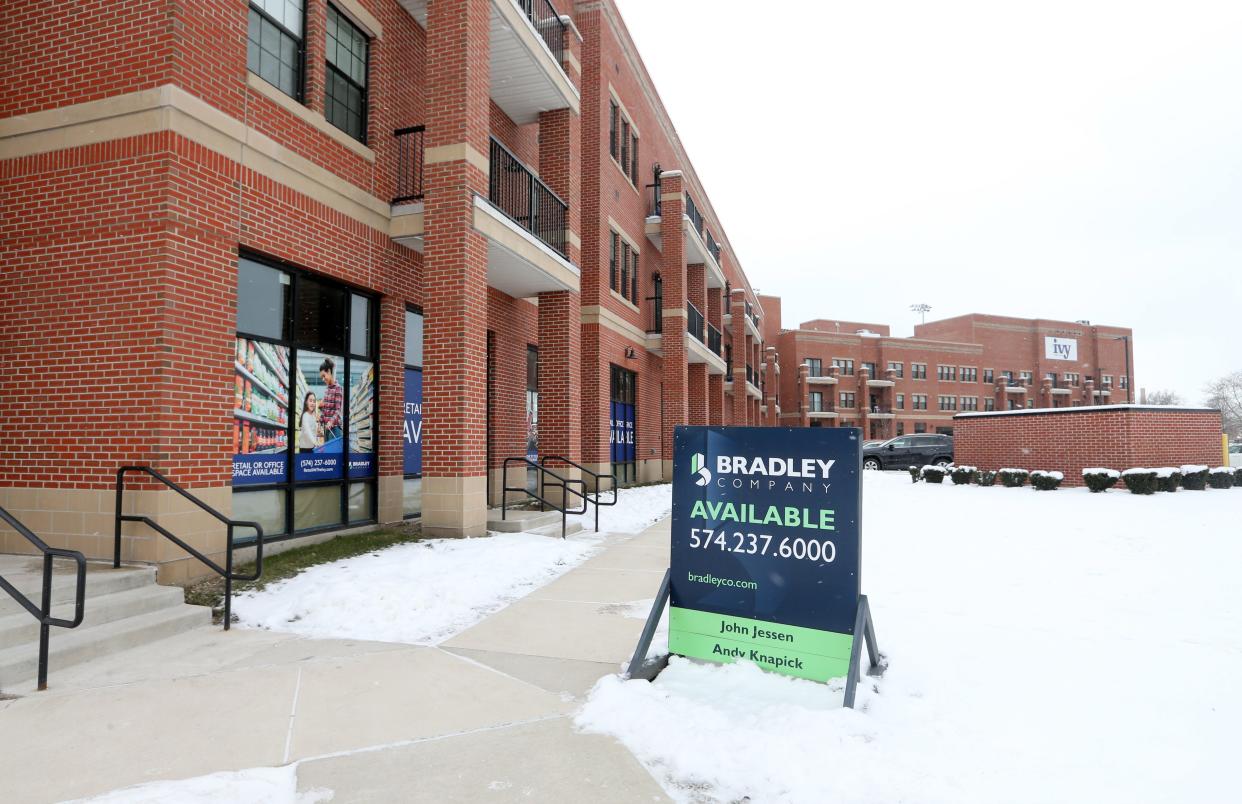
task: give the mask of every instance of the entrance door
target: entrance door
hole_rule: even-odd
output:
[[[610,458],[614,477],[618,486],[629,485],[637,482],[636,450],[636,374],[613,364],[611,368],[610,411]]]

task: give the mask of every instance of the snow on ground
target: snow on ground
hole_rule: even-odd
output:
[[[313,567],[296,576],[238,596],[232,606],[242,625],[323,638],[345,638],[434,645],[454,636],[509,603],[556,578],[596,552],[603,542],[594,533],[578,534],[565,540],[527,533],[497,534],[482,538],[431,540],[394,546],[376,552]]]
[[[1236,800],[1237,728],[1242,712],[1242,587],[1235,579],[1242,562],[1242,490],[1181,491],[1150,496],[1071,489],[1043,492],[1020,488],[911,484],[906,473],[865,474],[863,588],[872,603],[878,638],[892,665],[883,681],[861,685],[857,711],[840,709],[841,684],[822,686],[764,673],[751,665],[699,665],[675,658],[655,683],[603,678],[576,719],[582,729],[616,735],[682,801],[822,802],[1167,802]]]
[[[653,485],[619,489],[616,506],[600,506],[600,531],[607,533],[639,533],[669,514],[672,507],[672,484]],[[568,520],[579,522],[585,530],[594,530],[595,514],[594,507],[588,503],[586,514],[570,516]],[[612,497],[606,490],[601,496],[606,501]]]
[[[258,768],[235,772],[222,772],[183,780],[151,782],[126,788],[81,801],[91,804],[234,804],[241,801],[250,804],[315,804],[332,800],[333,794],[329,791],[319,790],[298,794],[296,790],[296,765],[275,768]]]

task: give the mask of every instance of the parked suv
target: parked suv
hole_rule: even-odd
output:
[[[875,446],[863,448],[863,469],[875,470],[884,469],[904,469],[912,465],[917,466],[932,464],[943,466],[953,462],[953,440],[951,436],[936,434],[916,434],[899,436]]]

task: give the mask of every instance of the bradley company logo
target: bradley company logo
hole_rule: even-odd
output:
[[[704,487],[710,483],[712,478],[712,473],[706,466],[706,460],[704,455],[700,453],[696,453],[691,456],[691,471],[695,476],[695,482],[697,486]]]

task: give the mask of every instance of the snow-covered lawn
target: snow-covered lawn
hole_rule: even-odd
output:
[[[263,628],[321,638],[345,638],[433,645],[448,639],[520,597],[558,577],[593,554],[603,542],[595,533],[580,533],[565,540],[522,532],[469,539],[439,539],[395,546],[383,550],[314,567],[290,579],[271,584],[263,590],[239,595],[232,606],[243,626]]]
[[[600,506],[600,531],[606,533],[638,533],[671,513],[671,484],[658,484],[647,486],[620,489],[615,506]],[[586,514],[569,517],[570,521],[577,521],[586,530],[595,529],[594,507],[588,503]],[[606,490],[602,496],[605,501],[611,499],[610,493]]]
[[[1236,767],[1242,699],[1242,490],[1181,491],[1141,497],[1117,490],[1094,495],[1081,488],[1052,491],[912,484],[905,473],[867,472],[864,490],[863,588],[871,600],[879,641],[892,663],[884,680],[860,687],[857,711],[840,709],[841,689],[766,674],[751,665],[704,666],[675,658],[655,683],[604,678],[577,718],[581,727],[618,736],[680,800],[824,802],[1218,802],[1238,800]]]
[[[176,781],[157,781],[125,788],[92,798],[80,800],[82,804],[237,804],[242,801],[252,804],[315,804],[332,800],[333,792],[319,790],[301,794],[296,791],[296,765],[274,768],[257,768],[234,772],[223,772]]]

